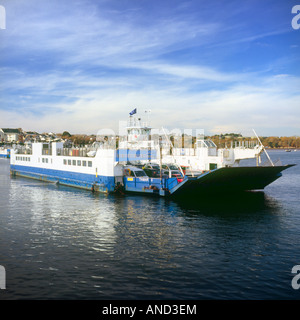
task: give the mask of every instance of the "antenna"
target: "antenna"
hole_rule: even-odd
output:
[[[149,116],[151,112],[151,109],[147,109],[146,111],[145,109],[145,113],[147,116],[147,123],[148,127],[150,127],[150,123]]]

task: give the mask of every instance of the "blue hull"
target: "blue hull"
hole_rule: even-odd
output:
[[[169,195],[169,190],[178,184],[177,179],[175,178],[166,179],[154,178],[150,178],[145,180],[142,178],[132,178],[124,177],[123,184],[124,182],[124,187],[116,188],[115,179],[114,177],[101,176],[97,176],[90,174],[86,174],[66,171],[32,167],[30,166],[25,166],[11,165],[11,176],[18,176],[40,180],[40,181],[56,183],[63,185],[80,188],[88,190],[106,193],[120,192],[121,193],[136,193],[148,195],[156,195],[165,196]]]
[[[25,166],[11,165],[11,176],[20,176],[39,180],[49,182],[54,182],[60,184],[89,190],[102,192],[104,193],[113,192],[115,187],[115,181],[114,177],[101,176],[97,176],[90,174],[78,173],[65,171],[61,170],[57,170]]]

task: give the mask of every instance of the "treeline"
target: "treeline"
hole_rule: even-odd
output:
[[[257,143],[256,137],[244,137],[240,134],[228,133],[224,134],[209,136],[205,136],[205,139],[210,139],[219,147],[226,147],[230,148],[232,144],[232,146],[241,145],[248,146],[253,145]],[[260,137],[261,142],[265,147],[272,148],[300,148],[300,137],[296,136],[290,137],[281,137],[272,136],[268,137]],[[73,135],[66,131],[61,134],[56,134],[62,138],[69,140],[72,144],[77,145],[85,145],[93,143],[96,139],[96,135],[92,135],[76,134]],[[192,137],[192,147],[197,139],[195,137]],[[174,142],[174,137],[169,137],[173,144]],[[182,135],[182,145],[184,145],[184,138]],[[185,147],[191,147],[190,145]]]
[[[265,147],[272,148],[300,148],[300,137],[296,136],[290,137],[285,137],[287,136],[281,137],[272,136],[268,137],[259,137],[262,143]],[[226,147],[224,146],[230,147],[232,142],[233,146],[237,144],[242,144],[246,146],[250,144],[252,141],[257,143],[257,137],[244,137],[240,135],[233,135],[229,134],[227,135],[215,135],[207,138],[213,140],[218,147]]]
[[[264,137],[260,138],[262,142],[265,147],[274,148],[300,148],[300,137],[295,136],[293,137],[278,137],[272,136],[270,137]]]
[[[66,139],[75,145],[84,145],[91,144],[96,141],[96,136],[94,135],[76,134],[73,135],[68,132],[69,131],[65,131],[61,134],[57,134],[57,136],[61,137],[62,139]]]

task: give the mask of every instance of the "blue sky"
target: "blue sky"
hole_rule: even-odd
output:
[[[83,133],[92,134],[103,128],[118,129],[118,120],[126,120],[130,111],[136,107],[142,118],[145,110],[151,109],[151,125],[158,128],[204,129],[206,134],[233,132],[251,135],[254,127],[259,135],[300,135],[300,30],[294,30],[291,25],[293,7],[298,2],[287,0],[213,0],[209,1],[143,0],[54,0],[50,1],[32,0],[0,0],[6,11],[6,29],[0,29],[0,127],[21,127],[25,130]]]

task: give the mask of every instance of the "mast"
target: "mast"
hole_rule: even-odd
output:
[[[254,129],[252,129],[257,138],[265,153],[266,153],[267,157],[272,165],[273,167],[274,165],[274,164],[268,154],[264,146],[256,133]]]

